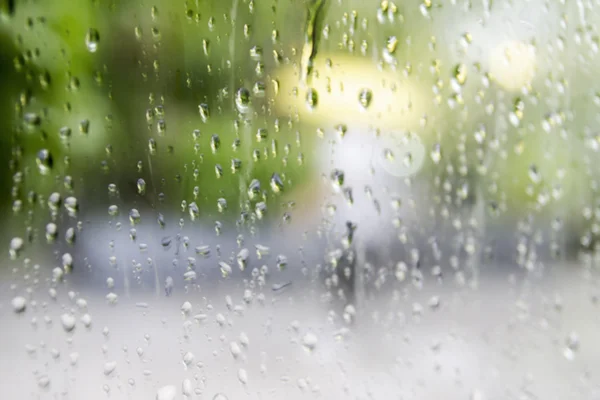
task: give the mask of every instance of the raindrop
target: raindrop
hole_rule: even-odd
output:
[[[61,318],[60,318],[63,329],[67,332],[70,332],[74,330],[76,321],[75,317],[71,314],[65,313],[66,314],[62,314]]]
[[[283,191],[284,185],[282,180],[279,174],[277,173],[273,173],[270,180],[270,185],[273,192],[278,193],[282,191]]]
[[[248,381],[248,375],[246,370],[242,368],[240,368],[238,372],[238,378],[241,383],[245,385]]]
[[[114,216],[118,215],[119,211],[119,209],[117,205],[110,205],[108,209],[108,213],[110,216]]]
[[[76,198],[72,196],[65,198],[65,200],[64,205],[70,215],[72,216],[76,215],[76,214],[78,210],[78,202]]]
[[[192,352],[186,352],[183,356],[182,360],[183,360],[184,365],[188,367],[192,364],[195,358]]]
[[[206,123],[208,119],[210,116],[209,108],[207,104],[203,103],[198,106],[200,115],[202,120]]]
[[[166,297],[167,296],[170,296],[173,290],[174,282],[172,277],[168,276],[165,280],[164,288]],[[184,277],[185,279],[185,274]]]
[[[211,137],[210,145],[213,152],[214,153],[216,153],[220,147],[221,141],[220,142],[220,138],[217,134],[213,134]]]
[[[87,32],[85,38],[85,43],[87,48],[89,52],[93,53],[97,51],[98,45],[100,38],[99,32],[95,29],[94,28],[90,28]]]
[[[193,392],[193,388],[192,381],[189,379],[187,378],[182,381],[182,394],[187,397],[191,397]]]
[[[230,265],[223,261],[221,261],[218,263],[223,277],[226,278],[232,273],[232,269]]]
[[[48,197],[48,201],[47,203],[49,208],[54,211],[58,210],[61,200],[61,196],[59,193],[55,192]]]
[[[187,301],[183,303],[181,307],[181,310],[184,315],[188,315],[192,310],[192,306],[190,302],[188,301]]]
[[[302,343],[305,348],[310,351],[314,350],[317,346],[318,340],[317,336],[310,332],[309,332],[304,335],[302,339]]]
[[[258,218],[261,219],[262,219],[267,211],[267,206],[265,202],[258,202],[255,207],[255,211]]]
[[[313,88],[309,88],[307,92],[306,97],[306,103],[308,108],[312,110],[316,108],[318,104],[318,95],[317,91]]]
[[[15,259],[20,253],[24,246],[24,240],[19,237],[15,237],[11,239],[10,243],[9,252],[12,259]]]
[[[13,298],[11,302],[11,304],[15,313],[21,313],[25,311],[27,306],[25,297],[18,296],[14,298]]]
[[[233,341],[232,343],[231,341],[229,348],[232,355],[236,360],[241,354],[241,348],[237,342]]]
[[[56,224],[51,222],[46,225],[46,238],[48,242],[52,242],[56,239],[58,231],[58,228]]]
[[[338,188],[344,185],[344,173],[343,171],[338,169],[334,169],[331,173],[330,178],[334,187],[334,188]]]
[[[370,105],[371,104],[373,95],[371,90],[369,89],[362,89],[359,93],[359,102],[362,108],[362,109],[366,110]]]
[[[398,42],[398,40],[396,36],[390,36],[386,41],[386,49],[389,54],[394,54],[397,48]]]
[[[255,245],[257,256],[260,259],[264,256],[269,254],[270,253],[270,249],[268,246],[260,245],[262,244],[258,244],[256,245]]]
[[[139,211],[138,210],[134,208],[135,209],[131,209],[129,215],[129,219],[132,225],[138,224],[139,223],[141,219],[141,215]]]
[[[210,246],[206,245],[201,245],[203,246],[197,246],[195,249],[196,254],[202,255],[203,257],[208,258],[210,255]]]
[[[248,195],[251,200],[255,198],[255,197],[259,195],[261,186],[259,180],[255,179],[253,179],[250,184],[248,190]]]
[[[241,114],[248,112],[250,104],[251,97],[250,96],[250,92],[245,88],[241,88],[236,92],[235,99],[235,103],[238,110]]]
[[[89,328],[91,326],[92,320],[90,314],[86,313],[80,319],[83,324],[86,328]]]
[[[239,171],[242,167],[242,161],[239,159],[235,158],[231,160],[231,170],[233,174],[234,174]]]
[[[256,137],[257,142],[262,142],[267,139],[268,135],[268,133],[267,129],[264,128],[260,128],[257,130]]]
[[[116,304],[118,300],[118,296],[116,293],[112,292],[110,293],[108,293],[105,297],[108,303],[112,305]]]
[[[80,133],[84,134],[88,134],[89,133],[90,121],[87,119],[83,119],[85,120],[80,121],[79,128]]]
[[[241,270],[245,270],[249,257],[250,253],[248,249],[246,248],[242,248],[244,249],[241,249],[237,256],[237,261],[239,266]]]
[[[150,154],[154,155],[156,152],[157,148],[157,144],[155,140],[156,139],[150,138],[148,142],[148,146]]]
[[[277,256],[276,263],[277,267],[281,270],[285,269],[286,265],[287,267],[288,260],[286,256],[281,254]]]
[[[199,216],[199,209],[196,203],[194,202],[193,202],[188,205],[188,209],[190,216],[191,220],[196,220]]]
[[[51,153],[46,149],[41,149],[37,154],[36,163],[41,174],[45,175],[49,173],[52,168],[53,164],[53,159]]]

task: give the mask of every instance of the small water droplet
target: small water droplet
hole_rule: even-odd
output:
[[[138,224],[141,220],[141,216],[140,212],[137,209],[133,208],[135,209],[131,209],[129,214],[129,218],[132,225]]]
[[[24,246],[24,240],[19,237],[15,237],[11,239],[10,244],[9,250],[10,256],[13,259],[17,258]]]
[[[36,163],[41,174],[45,175],[49,173],[53,166],[53,159],[51,153],[46,149],[41,149],[37,154]]]
[[[238,371],[238,378],[241,383],[245,385],[248,381],[248,375],[246,370],[242,368],[241,367]]]
[[[238,112],[242,113],[243,114],[249,111],[250,105],[251,100],[250,93],[247,88],[241,88],[237,90],[235,97],[235,102]]]
[[[209,104],[203,103],[198,106],[199,110],[199,113],[201,117],[202,121],[206,123],[210,116],[210,113],[208,105]]]
[[[306,102],[307,106],[310,110],[314,110],[317,107],[318,103],[318,93],[315,88],[311,88],[307,90],[306,98]]]
[[[232,267],[227,263],[223,261],[221,261],[218,263],[223,277],[226,278],[232,273]]]
[[[277,173],[273,173],[270,180],[270,185],[273,192],[278,193],[282,191],[283,191],[284,185],[282,180],[279,174]]]
[[[317,346],[318,340],[317,336],[310,332],[309,332],[304,335],[302,339],[302,343],[305,348],[310,351],[314,350]]]
[[[214,153],[216,153],[220,147],[221,142],[220,139],[219,135],[215,134],[214,133],[211,137],[210,145],[213,152]]]
[[[371,104],[373,95],[371,90],[369,89],[362,89],[359,93],[359,102],[362,108],[362,109],[366,110],[370,105]]]
[[[87,48],[89,52],[93,53],[97,51],[100,38],[99,32],[95,29],[94,28],[90,28],[87,32],[85,38],[85,43]]]

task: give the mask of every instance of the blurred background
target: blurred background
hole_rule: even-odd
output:
[[[12,397],[39,399],[179,399],[296,398],[501,399],[600,399],[599,379],[593,368],[600,360],[594,338],[600,326],[597,307],[600,210],[598,155],[600,92],[595,75],[598,66],[600,6],[596,1],[429,0],[404,2],[343,0],[108,1],[4,0],[0,2],[0,206],[3,217],[0,277],[0,377],[0,392]]]

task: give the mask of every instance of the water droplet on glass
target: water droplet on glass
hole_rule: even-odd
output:
[[[199,216],[199,209],[196,203],[194,202],[193,202],[189,204],[188,208],[191,220],[196,220]]]
[[[191,397],[193,393],[193,385],[191,380],[187,378],[182,381],[182,394],[187,397]]]
[[[223,277],[226,278],[232,273],[232,269],[231,266],[227,263],[223,261],[220,261],[218,264]]]
[[[276,264],[279,269],[282,270],[287,266],[288,260],[286,256],[281,254],[277,256],[276,260]]]
[[[396,36],[391,36],[387,38],[386,43],[386,49],[389,54],[394,54],[397,48],[398,42],[398,40]]]
[[[72,216],[76,215],[76,214],[78,210],[78,202],[76,198],[72,196],[65,198],[64,205],[70,215]]]
[[[108,304],[112,305],[116,304],[118,300],[118,296],[116,293],[112,292],[110,293],[108,293],[105,297]]]
[[[250,253],[248,249],[246,248],[242,248],[244,249],[241,249],[237,256],[237,261],[239,266],[241,270],[245,270],[246,265],[248,261]]]
[[[203,103],[198,106],[199,110],[199,113],[201,117],[202,121],[206,123],[208,119],[210,116],[209,108],[207,104]]]
[[[233,341],[232,343],[231,341],[229,348],[232,355],[236,360],[241,354],[241,348],[237,342]]]
[[[314,88],[310,88],[307,92],[306,97],[306,103],[308,108],[312,110],[317,107],[318,103],[318,93]]]
[[[25,311],[27,306],[25,297],[17,296],[12,299],[11,304],[15,313],[21,313]]]
[[[373,95],[371,90],[369,89],[362,89],[359,93],[359,97],[358,97],[360,105],[361,105],[362,109],[366,110],[370,105],[371,104]]]
[[[186,352],[183,356],[182,360],[183,360],[184,365],[188,367],[192,364],[195,358],[192,352]]]
[[[46,149],[41,149],[37,154],[36,163],[41,174],[45,175],[49,173],[52,168],[53,164],[53,159],[51,153]]]
[[[58,192],[54,192],[48,197],[48,201],[47,203],[49,208],[54,211],[57,211],[61,202],[61,196]]]
[[[141,215],[139,211],[138,210],[134,208],[135,209],[131,209],[129,215],[129,219],[131,224],[134,225],[139,223],[141,219]]]
[[[24,240],[19,237],[15,237],[11,239],[9,248],[9,252],[12,259],[15,259],[20,253],[24,246]]]
[[[283,191],[284,185],[282,180],[279,174],[277,173],[273,173],[270,180],[270,185],[273,192],[278,193],[282,191]]]
[[[248,375],[246,370],[242,368],[241,367],[238,371],[238,378],[241,383],[245,385],[248,381]]]
[[[331,172],[330,177],[331,181],[335,189],[343,186],[344,182],[344,174],[343,170],[335,169]]]
[[[66,314],[62,314],[60,318],[63,329],[67,332],[70,332],[74,330],[76,321],[75,317],[71,314],[65,313]]]
[[[245,88],[241,88],[237,90],[235,97],[235,103],[238,111],[243,114],[244,113],[248,112],[248,111],[250,107],[250,99],[251,101],[250,92]]]
[[[220,147],[221,141],[220,142],[220,138],[217,134],[213,134],[211,137],[210,145],[213,152],[214,153],[216,153]]]
[[[192,304],[188,301],[187,301],[183,303],[181,307],[181,310],[184,315],[188,315],[192,310]]]
[[[90,28],[87,32],[85,38],[85,43],[87,48],[89,52],[93,53],[97,51],[98,45],[100,38],[99,32],[95,29],[94,28]]]
[[[309,332],[304,335],[302,339],[302,343],[305,348],[310,351],[314,350],[317,346],[318,340],[317,336],[310,332]]]

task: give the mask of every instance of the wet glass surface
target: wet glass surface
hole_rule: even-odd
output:
[[[598,257],[600,225],[597,158],[600,91],[597,82],[599,4],[594,1],[411,1],[402,3],[349,0],[258,1],[8,1],[0,2],[0,127],[0,205],[2,209],[0,283],[0,397],[26,399],[392,399],[600,399],[596,337],[600,330]]]

